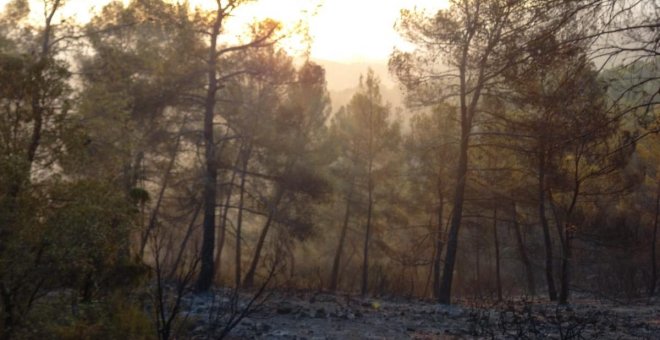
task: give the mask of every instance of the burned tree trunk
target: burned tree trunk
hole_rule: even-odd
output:
[[[538,180],[538,204],[539,216],[543,233],[545,253],[545,274],[549,298],[552,302],[557,300],[557,293],[554,282],[553,267],[553,260],[552,243],[550,233],[548,220],[546,216],[546,208],[545,203],[546,199],[545,176],[545,156],[541,154],[539,163]]]
[[[519,222],[518,221],[516,206],[515,201],[513,204],[513,223],[519,255],[522,263],[524,267],[527,280],[528,290],[532,296],[536,295],[534,275],[531,263],[525,247]]]
[[[657,282],[657,260],[656,255],[657,239],[659,223],[660,211],[660,183],[658,183],[658,187],[656,195],[655,214],[653,230],[653,234],[651,242],[651,273],[649,293],[650,296],[654,296]]]
[[[440,192],[438,211],[437,210],[438,219],[435,242],[435,251],[433,263],[433,293],[435,298],[439,298],[440,287],[440,283],[441,275],[440,277],[441,267],[441,260],[443,244],[443,218],[444,200],[442,195]]]
[[[501,283],[500,260],[500,251],[498,235],[497,224],[497,208],[495,208],[493,215],[493,231],[495,254],[495,258],[496,280],[498,302],[502,300],[502,287]]]
[[[241,277],[242,273],[241,266],[241,253],[242,231],[242,224],[244,205],[245,184],[248,167],[249,159],[251,151],[251,146],[247,146],[247,150],[243,150],[242,155],[242,167],[240,177],[239,198],[238,217],[237,215],[236,236],[235,259],[235,283],[236,287],[240,287],[241,283]]]
[[[336,253],[334,258],[332,270],[329,287],[329,290],[334,292],[337,288],[339,280],[339,270],[341,262],[341,255],[343,251],[346,236],[348,228],[350,213],[350,209],[352,194],[352,188],[351,191],[347,197],[344,218],[338,245]]]
[[[256,246],[254,255],[249,268],[241,285],[245,288],[250,288],[254,286],[254,278],[265,242],[268,232],[274,221],[278,206],[284,195],[285,190],[281,187],[278,187],[277,192],[269,210],[268,216],[261,233]]]

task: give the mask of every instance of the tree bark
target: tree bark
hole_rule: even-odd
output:
[[[361,284],[361,295],[366,296],[368,289],[369,254],[369,245],[371,240],[371,236],[373,207],[373,192],[374,188],[373,175],[374,149],[373,151],[374,130],[373,113],[374,113],[372,91],[369,89],[369,125],[368,148],[368,165],[367,174],[368,198],[367,219],[365,229],[365,235],[363,251],[362,281]]]
[[[553,271],[553,257],[552,242],[549,229],[549,224],[546,215],[546,209],[545,204],[546,198],[545,175],[545,154],[541,153],[539,157],[538,182],[538,204],[539,216],[543,233],[544,240],[545,260],[545,274],[549,298],[552,302],[557,300],[557,292],[555,287]]]
[[[438,222],[437,225],[435,243],[435,248],[433,264],[433,290],[434,298],[439,298],[441,273],[441,260],[443,244],[443,220],[444,198],[440,189],[438,189],[439,193],[439,203],[437,211]]]
[[[189,224],[185,235],[182,241],[180,246],[179,251],[172,266],[170,273],[170,277],[174,277],[182,259],[185,249],[190,238],[192,236],[196,221],[200,211],[203,205],[202,203],[198,203],[196,207],[191,220]]]
[[[279,204],[284,195],[285,191],[282,187],[278,187],[278,191],[275,196],[275,198],[271,204],[269,213],[266,221],[259,238],[256,246],[254,255],[251,262],[249,269],[241,285],[245,288],[250,288],[254,286],[254,278],[259,261],[262,250],[265,243],[266,237],[275,217],[276,211]]]
[[[368,201],[367,220],[365,230],[365,237],[363,251],[362,281],[361,284],[361,295],[364,296],[367,294],[368,288],[368,275],[369,267],[368,269],[369,259],[368,257],[369,253],[369,247],[371,236],[371,229],[373,201],[372,193],[373,191],[372,183],[370,177],[368,187]]]
[[[570,204],[567,210],[563,226],[564,238],[562,245],[562,267],[561,284],[559,296],[559,304],[567,304],[569,296],[570,290],[569,291],[570,282],[572,254],[572,241],[575,227],[572,223],[572,218],[577,202],[580,190],[581,184],[578,174],[579,174],[579,164],[580,160],[579,153],[576,152],[574,175],[574,188]]]
[[[26,162],[24,171],[19,179],[10,181],[6,201],[2,200],[0,204],[4,205],[7,212],[6,216],[0,216],[0,255],[6,248],[6,241],[10,236],[16,220],[19,206],[19,198],[24,185],[30,183],[32,171],[42,139],[42,135],[44,127],[44,114],[46,110],[43,104],[42,91],[36,90],[31,92],[31,113],[33,117],[32,131],[26,153]],[[10,288],[6,287],[4,278],[0,272],[0,292],[3,308],[3,327],[0,331],[0,338],[9,339],[13,338],[16,327],[22,321],[16,307],[16,295]],[[62,5],[62,0],[53,0],[50,10],[44,2],[46,14],[40,54],[37,61],[36,81],[42,81],[44,69],[48,66],[48,61],[51,57],[51,38],[54,28],[52,21],[57,11]]]
[[[28,171],[28,176],[30,175],[36,156],[38,148],[41,142],[44,119],[44,109],[42,102],[41,91],[36,91],[33,95],[31,102],[31,109],[34,120],[32,135],[27,151]],[[52,21],[55,14],[62,4],[62,0],[55,0],[45,19],[45,23],[40,56],[38,62],[38,68],[39,74],[36,76],[40,79],[51,53],[51,37],[53,29]]]
[[[513,223],[514,229],[518,250],[525,272],[527,280],[528,289],[529,295],[536,296],[535,286],[535,282],[534,275],[531,263],[525,247],[520,226],[518,222],[516,206],[515,202],[513,202]]]
[[[215,262],[215,270],[216,278],[220,279],[221,267],[221,260],[225,242],[226,238],[226,230],[228,214],[229,208],[230,210],[231,197],[233,193],[233,188],[235,179],[238,172],[239,163],[241,160],[241,154],[239,153],[236,158],[234,165],[234,169],[230,180],[228,189],[225,194],[226,194],[224,205],[222,209],[222,215],[220,221],[219,230],[220,234],[217,241],[217,249],[214,262]]]
[[[243,156],[243,165],[240,177],[239,200],[238,214],[237,218],[236,233],[235,260],[235,286],[238,288],[241,284],[241,277],[242,273],[241,266],[241,252],[242,230],[242,220],[244,204],[245,183],[251,149],[251,144],[246,151],[244,149]]]
[[[569,223],[566,223],[564,227],[565,239],[562,249],[563,251],[561,265],[561,270],[562,270],[560,291],[559,298],[559,303],[564,305],[568,303],[569,294],[570,274],[570,263],[572,255],[571,242],[572,237],[569,230],[570,228]]]
[[[187,116],[184,116],[182,123],[175,141],[174,148],[170,156],[161,185],[156,203],[151,215],[146,229],[141,241],[140,250],[140,259],[144,258],[144,252],[150,233],[156,226],[158,214],[160,211],[165,192],[167,188],[172,170],[175,165],[183,130],[186,124]]]
[[[346,236],[348,228],[348,224],[350,216],[350,210],[352,194],[352,185],[346,200],[346,204],[344,217],[338,245],[337,248],[333,263],[329,287],[329,290],[333,292],[336,291],[339,281],[339,272],[341,261],[341,255],[343,251]]]
[[[463,127],[462,138],[461,142],[459,160],[457,170],[457,182],[454,195],[454,204],[449,233],[447,243],[447,247],[445,259],[445,265],[443,269],[443,274],[439,292],[438,301],[443,304],[450,304],[451,300],[451,291],[458,244],[458,234],[461,223],[467,172],[468,160],[468,132],[466,127]]]
[[[498,301],[502,301],[502,286],[501,282],[500,261],[500,251],[498,235],[497,224],[497,208],[495,208],[493,215],[493,231],[495,254],[495,258],[496,280],[496,284]]]
[[[657,259],[656,254],[657,248],[657,239],[659,223],[660,213],[660,183],[659,181],[656,195],[655,214],[653,230],[653,234],[651,242],[651,273],[649,293],[650,296],[654,296],[657,282]]]
[[[476,243],[475,260],[475,295],[479,297],[481,297],[482,296],[481,289],[480,268],[481,252],[481,240],[478,236],[477,239]]]
[[[208,291],[212,283],[214,276],[215,224],[216,195],[217,185],[217,159],[213,124],[216,100],[216,95],[219,90],[217,76],[217,39],[220,33],[223,16],[223,11],[218,2],[218,7],[212,30],[210,36],[210,42],[209,53],[207,63],[207,69],[208,85],[205,100],[205,104],[203,128],[205,147],[205,166],[203,197],[204,208],[203,221],[203,236],[201,253],[200,257],[201,265],[200,271],[196,287],[198,292],[203,292]]]

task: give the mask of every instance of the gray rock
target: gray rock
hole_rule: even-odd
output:
[[[327,314],[324,308],[321,308],[317,309],[314,315],[314,318],[326,318],[327,316]]]
[[[290,314],[292,311],[293,310],[291,306],[285,305],[283,306],[279,306],[276,311],[278,315],[279,314],[283,315],[286,314]]]

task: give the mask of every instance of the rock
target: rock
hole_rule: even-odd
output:
[[[286,306],[287,305],[283,306],[279,306],[276,310],[277,314],[282,314],[280,315],[289,314],[292,312],[292,307],[290,306]]]
[[[272,337],[291,337],[295,338],[295,336],[288,332],[284,330],[276,330],[268,334]]]
[[[320,308],[318,309],[317,309],[314,315],[314,318],[326,318],[327,314],[324,308]]]
[[[271,328],[271,326],[265,323],[258,322],[254,327],[257,331],[257,332],[264,333],[268,332]]]
[[[337,302],[337,298],[335,295],[331,294],[326,294],[320,293],[322,294],[317,294],[311,297],[309,301],[310,303],[321,302]]]

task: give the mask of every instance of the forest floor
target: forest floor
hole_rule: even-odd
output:
[[[228,339],[471,339],[475,338],[500,339],[660,339],[660,300],[653,303],[646,301],[627,304],[578,297],[568,306],[561,307],[547,301],[509,301],[497,304],[490,304],[460,301],[451,306],[418,300],[362,298],[345,294],[307,293],[278,293],[270,293],[265,300],[252,306],[250,314],[244,317],[229,334]],[[230,317],[235,316],[247,307],[250,298],[246,295],[234,300],[236,313],[226,312],[232,301],[229,293],[219,292],[202,296],[189,296],[184,299],[184,307],[190,320],[194,321],[194,337],[204,338],[208,335],[209,323],[217,322],[226,324]],[[209,317],[209,311],[214,310],[214,301],[226,301],[215,317]]]

